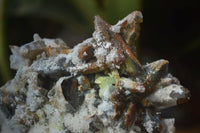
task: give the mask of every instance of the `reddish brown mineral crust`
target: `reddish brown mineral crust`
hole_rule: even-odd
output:
[[[68,54],[73,50],[71,49],[59,47],[59,48],[46,47],[48,48],[44,48],[44,50],[48,56],[54,56],[60,54]]]
[[[93,58],[94,58],[94,49],[92,45],[91,46],[85,45],[81,47],[78,52],[78,57],[83,60],[89,60]]]
[[[142,23],[143,19],[143,17],[141,13],[142,12],[136,11],[134,11],[122,20],[118,22],[115,26],[115,27],[119,27],[117,28],[121,30],[116,32],[119,33],[123,38],[127,44],[128,45],[132,47],[133,47],[135,41],[139,36],[140,31],[140,27],[139,24]]]
[[[125,106],[125,99],[123,95],[123,92],[119,89],[117,89],[112,95],[112,97],[115,102],[114,101],[115,110],[115,114],[114,119],[118,119],[122,114],[124,110]]]
[[[119,58],[115,58],[112,63],[118,66],[123,63],[125,59],[123,55],[124,55],[124,53],[128,56],[140,67],[142,71],[144,71],[142,67],[142,66],[138,60],[135,56],[134,54],[129,48],[124,41],[121,36],[115,33],[110,30],[110,25],[104,21],[98,16],[96,16],[95,19],[94,23],[95,23],[96,30],[100,30],[103,35],[106,39],[112,38],[112,40],[107,40],[109,41],[113,41],[113,47],[116,47],[118,51],[117,53],[117,57]],[[102,68],[98,67],[100,66],[99,64],[94,62],[95,63],[88,63],[88,67],[83,67],[83,69],[77,69],[77,71],[78,71],[85,74],[91,73],[95,73],[101,71],[110,66],[112,65],[110,64],[102,64]],[[79,57],[82,59],[87,58],[87,55],[86,57],[82,54],[85,53],[88,49],[92,49],[92,47],[86,45],[81,48],[80,47],[79,53]],[[76,71],[76,68],[75,68],[71,71]],[[82,66],[78,67],[81,68],[82,68]]]
[[[109,34],[110,35],[115,46],[113,47],[117,47],[119,49],[123,49],[123,52],[135,62],[140,67],[142,71],[144,71],[142,66],[134,54],[124,41],[122,37],[118,34],[113,32],[113,31],[110,30],[110,25],[106,22],[102,20],[102,17],[101,19],[98,15],[96,18],[95,16],[95,21],[94,21],[96,25],[96,27],[99,26],[97,27],[101,27],[101,29],[102,33],[106,33],[104,34],[103,34],[105,37],[106,38],[106,35],[105,34]]]
[[[125,116],[125,121],[124,125],[126,128],[130,127],[133,123],[135,119],[136,111],[136,107],[133,102],[131,102],[128,108],[127,113]]]
[[[91,62],[93,63],[88,63],[84,65],[79,66],[70,68],[70,71],[74,73],[75,72],[81,73],[84,74],[90,74],[100,72],[106,69],[107,67],[107,65],[105,64],[99,64],[96,62]]]
[[[142,84],[145,86],[146,90],[146,92],[144,93],[148,94],[152,92],[155,85],[160,79],[161,78],[166,74],[166,69],[168,69],[167,66],[169,63],[168,61],[164,60],[162,61],[151,65],[151,72],[147,75],[144,83]]]

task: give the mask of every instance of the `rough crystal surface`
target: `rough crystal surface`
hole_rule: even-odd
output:
[[[16,76],[10,81],[0,88],[0,129],[2,133],[12,132],[19,133],[35,133],[39,132],[44,133],[81,133],[85,132],[112,133],[129,133],[142,132],[153,133],[157,132],[168,133],[172,133],[175,131],[174,124],[175,118],[166,119],[161,117],[161,110],[184,102],[188,100],[190,95],[188,90],[180,85],[179,80],[168,73],[168,61],[163,59],[143,65],[139,61],[136,56],[135,40],[138,38],[140,29],[139,25],[142,21],[143,15],[138,11],[134,11],[115,25],[111,25],[104,21],[100,16],[96,16],[94,21],[95,29],[92,37],[78,44],[74,48],[70,48],[60,39],[53,39],[41,38],[38,34],[34,34],[33,41],[20,47],[15,46],[11,46],[12,55],[10,56],[11,68],[17,70]]]

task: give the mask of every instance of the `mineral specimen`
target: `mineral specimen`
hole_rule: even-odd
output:
[[[161,110],[178,104],[187,101],[190,96],[189,91],[181,85],[177,78],[168,73],[168,61],[163,59],[144,65],[142,65],[136,57],[134,41],[138,38],[140,29],[139,25],[142,21],[142,14],[138,11],[134,11],[115,25],[110,25],[97,15],[94,20],[95,30],[92,37],[78,44],[72,50],[60,39],[42,39],[36,33],[34,36],[34,41],[19,47],[15,46],[11,46],[12,55],[10,56],[11,68],[17,70],[16,76],[10,81],[0,88],[0,130],[4,133],[10,132],[21,133],[29,132],[30,133],[81,133],[85,132],[112,133],[128,133],[141,132],[154,133],[158,132],[167,133],[171,133],[175,131],[174,124],[174,118],[161,118]]]

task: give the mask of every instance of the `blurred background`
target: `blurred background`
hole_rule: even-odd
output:
[[[180,83],[190,90],[192,96],[190,102],[163,111],[164,117],[175,117],[176,121],[177,133],[199,133],[200,131],[200,78],[200,55],[200,9],[197,0],[184,1],[180,0],[122,0],[62,0],[0,0],[0,87],[15,76],[15,71],[9,69],[9,56],[11,53],[9,49],[9,45],[16,45],[21,46],[33,40],[32,37],[34,33],[38,33],[43,38],[62,38],[68,45],[72,47],[78,43],[91,36],[94,29],[93,22],[93,16],[99,14],[104,19],[111,24],[115,24],[119,20],[126,16],[134,10],[138,10],[142,11],[144,17],[144,21],[141,25],[141,34],[137,43],[138,58],[142,63],[154,61],[161,58],[167,59],[170,63],[168,70],[182,82]]]

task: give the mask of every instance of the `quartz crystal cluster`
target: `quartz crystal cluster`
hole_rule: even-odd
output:
[[[175,131],[174,122],[174,118],[162,118],[162,109],[175,106],[188,100],[190,96],[189,90],[180,85],[179,80],[168,73],[168,61],[163,59],[142,65],[137,58],[134,42],[138,38],[140,29],[139,24],[144,20],[140,11],[134,11],[115,25],[110,25],[97,15],[94,20],[95,30],[92,37],[78,44],[74,48],[70,48],[60,39],[54,39],[40,38],[38,34],[33,35],[34,40],[20,47],[16,46],[10,46],[12,53],[10,57],[10,62],[11,68],[17,71],[15,77],[0,88],[0,131],[4,133],[10,132],[21,133],[82,133],[141,133],[145,132],[150,133],[172,133]]]

